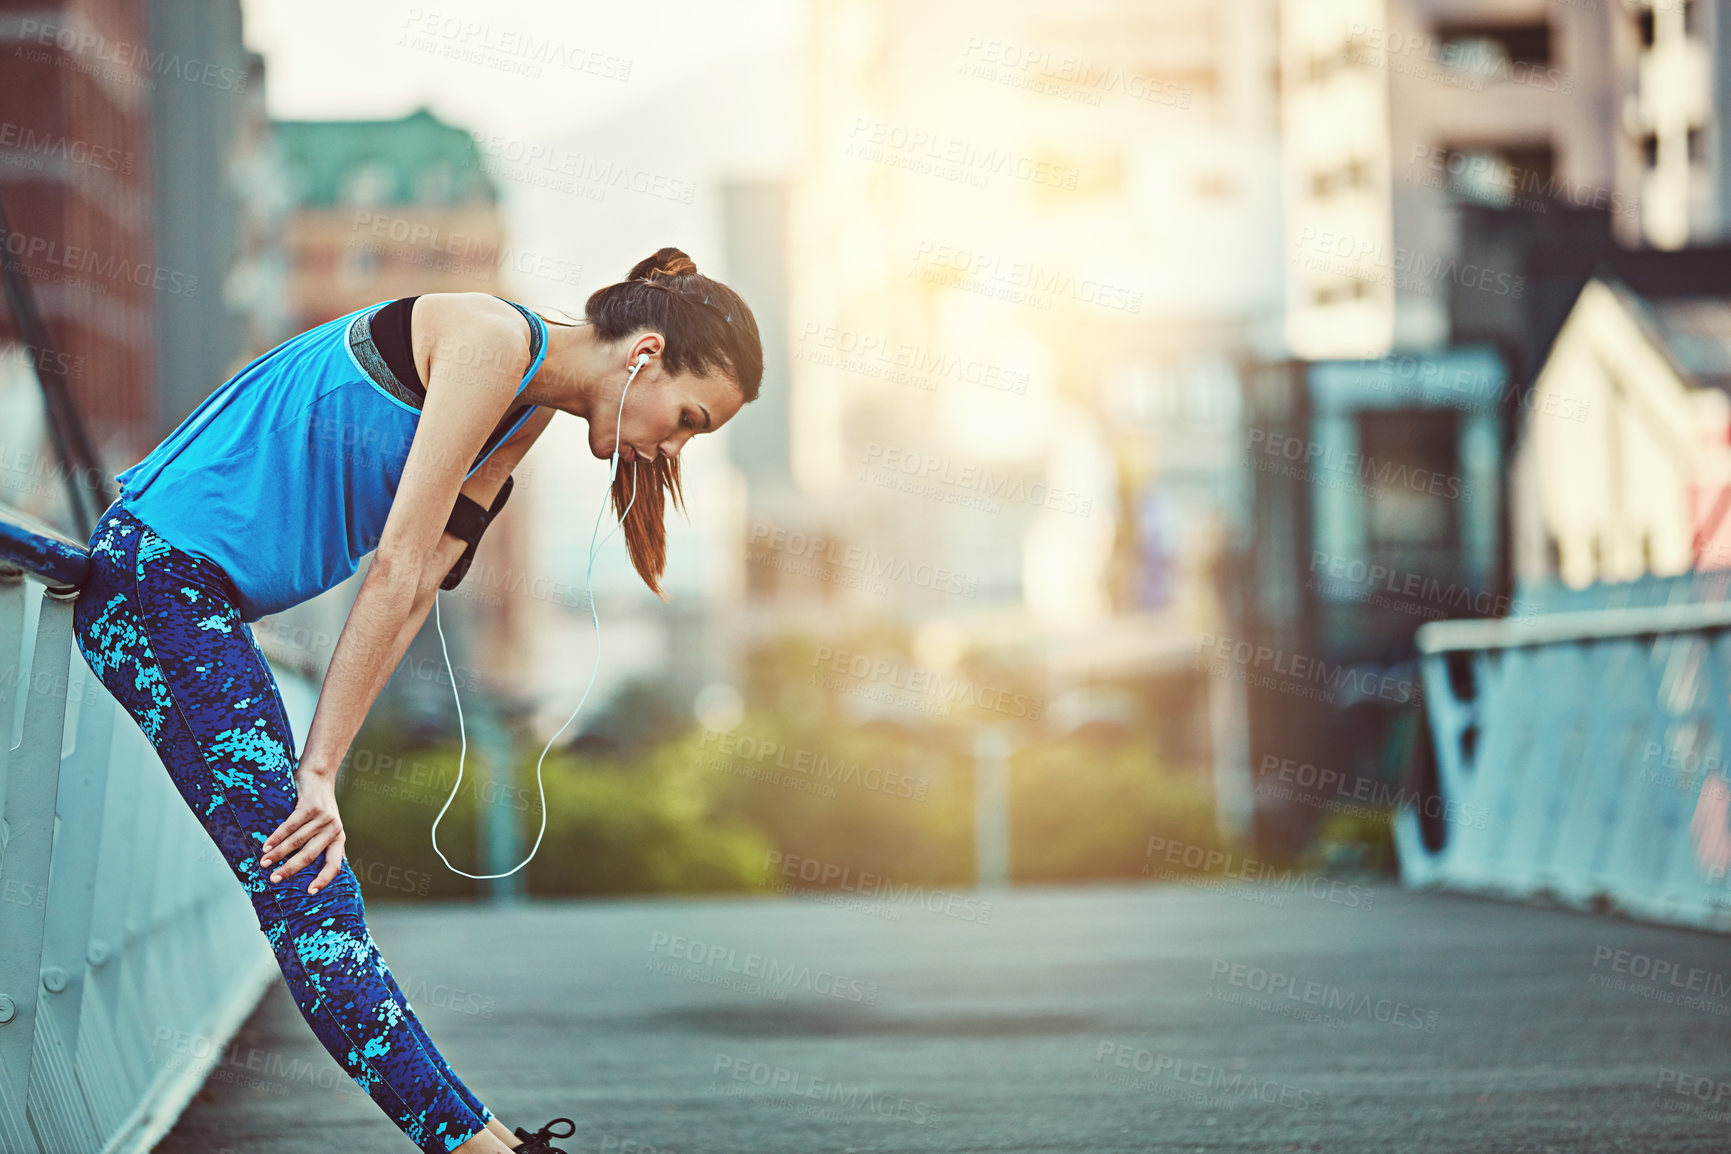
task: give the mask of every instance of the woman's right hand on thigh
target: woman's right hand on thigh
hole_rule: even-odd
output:
[[[266,838],[261,865],[282,862],[270,875],[273,882],[292,876],[323,854],[326,862],[309,886],[308,893],[316,893],[336,877],[342,865],[346,840],[335,798],[335,782],[330,776],[303,767],[295,770],[298,798],[294,812]]]

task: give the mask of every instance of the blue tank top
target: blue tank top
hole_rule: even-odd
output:
[[[380,539],[420,415],[421,396],[395,377],[370,336],[368,321],[386,300],[320,324],[259,355],[209,396],[144,459],[117,475],[121,504],[171,544],[215,563],[231,578],[242,621],[251,622],[317,595],[349,578]],[[547,324],[529,309],[510,301],[531,327],[531,361],[517,389],[518,396],[546,358]],[[467,471],[470,476],[535,408],[518,405],[507,411]]]

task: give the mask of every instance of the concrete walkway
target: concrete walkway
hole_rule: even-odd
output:
[[[1458,896],[1408,893],[1381,882],[1371,892],[1138,885],[1022,890],[988,899],[958,894],[951,906],[791,899],[533,903],[520,908],[370,906],[374,936],[427,1028],[468,1085],[512,1126],[570,1115],[579,1131],[559,1144],[574,1153],[787,1154],[934,1152],[1326,1151],[1330,1154],[1433,1152],[1725,1151],[1731,1148],[1731,943],[1721,937]],[[160,1149],[175,1154],[413,1153],[414,1148],[324,1053],[279,981]]]

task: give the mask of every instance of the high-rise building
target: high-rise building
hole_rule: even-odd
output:
[[[1451,337],[1450,299],[1488,305],[1519,300],[1525,288],[1521,269],[1487,261],[1462,243],[1458,207],[1490,204],[1540,216],[1570,208],[1595,209],[1610,215],[1612,236],[1623,246],[1669,248],[1723,238],[1731,227],[1731,129],[1717,112],[1731,91],[1731,4],[1724,0],[1630,0],[1614,3],[1560,3],[1531,0],[1284,0],[1281,10],[1281,61],[1287,263],[1286,338],[1291,353],[1306,358],[1379,356],[1391,350],[1439,350]]]
[[[217,292],[171,250],[165,251],[153,240],[152,96],[204,82],[175,69],[167,55],[150,52],[144,7],[115,0],[75,3],[0,1],[0,190],[10,229],[0,258],[29,281],[54,350],[24,348],[8,309],[0,309],[0,339],[12,347],[0,384],[11,419],[0,433],[9,461],[31,460],[20,477],[9,476],[1,498],[67,525],[65,496],[45,434],[31,357],[58,357],[103,466],[118,471],[153,445],[158,426],[155,318],[169,297],[189,300]],[[243,77],[212,75],[212,88],[243,83]]]
[[[1380,356],[1392,349],[1434,351],[1448,342],[1450,295],[1458,289],[1518,299],[1522,286],[1515,271],[1478,264],[1461,251],[1454,207],[1461,202],[1513,205],[1541,214],[1554,203],[1594,205],[1627,213],[1629,230],[1636,228],[1636,189],[1618,186],[1614,10],[1618,5],[1571,6],[1528,0],[1467,4],[1441,0],[1286,0],[1280,13],[1287,248],[1286,337],[1291,353],[1307,358]]]
[[[907,558],[959,576],[966,592],[909,586],[888,597],[835,580],[812,595],[858,611],[892,610],[913,623],[1025,614],[1042,629],[1099,626],[1116,612],[1165,607],[1166,581],[1136,577],[1151,559],[1137,554],[1145,532],[1172,534],[1152,554],[1183,557],[1177,539],[1208,533],[1210,516],[1229,500],[1237,455],[1235,360],[1277,328],[1280,289],[1273,6],[1260,0],[934,5],[825,0],[812,9],[808,151],[791,199],[793,474],[805,491],[824,497],[827,519],[787,526],[893,564]]]
[[[149,6],[149,37],[157,53],[172,53],[213,67],[215,75],[235,77],[231,86],[161,81],[151,89],[154,187],[152,226],[157,247],[198,282],[200,292],[159,294],[154,318],[159,433],[166,433],[244,363],[288,335],[280,228],[287,195],[272,145],[265,108],[263,59],[243,45],[240,0],[200,0],[196,2]]]

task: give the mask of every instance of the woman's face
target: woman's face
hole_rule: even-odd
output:
[[[650,360],[625,387],[625,372],[618,377],[623,399],[623,420],[620,416],[620,392],[603,399],[589,421],[589,443],[593,456],[608,460],[617,446],[622,464],[634,460],[676,456],[691,437],[718,429],[737,412],[743,403],[741,391],[723,374],[701,377],[685,372],[672,376],[665,371],[658,347],[632,348],[628,355],[633,361],[640,352],[650,352]]]

